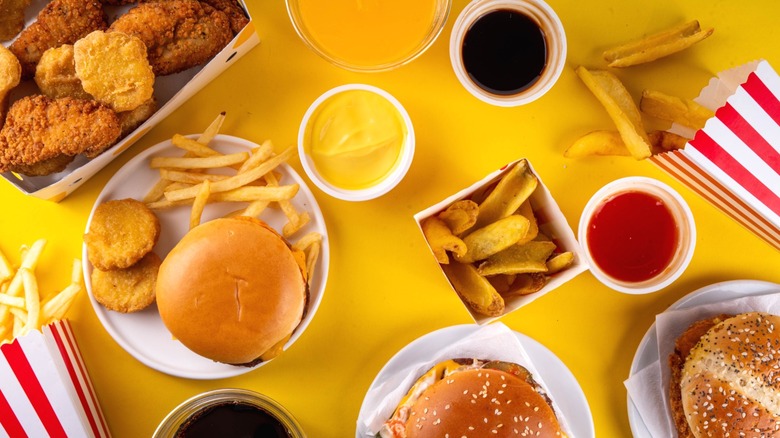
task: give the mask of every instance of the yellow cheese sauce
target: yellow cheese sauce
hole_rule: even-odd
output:
[[[316,170],[324,180],[335,186],[349,190],[360,190],[376,185],[389,175],[398,166],[407,135],[407,129],[401,114],[393,104],[381,95],[366,90],[356,89],[338,93],[325,100],[312,114],[304,141],[305,152],[310,156]]]

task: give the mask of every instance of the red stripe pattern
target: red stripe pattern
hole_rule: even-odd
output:
[[[8,435],[10,438],[27,438],[28,436],[24,430],[19,420],[16,416],[8,401],[1,390],[0,393],[0,425]]]

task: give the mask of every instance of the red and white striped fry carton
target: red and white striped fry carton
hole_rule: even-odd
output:
[[[110,433],[98,402],[71,328],[67,321],[60,321],[43,327],[42,332],[34,331],[0,347],[0,437],[110,437]]]
[[[660,154],[651,158],[652,162],[698,193],[718,208],[780,251],[780,78],[767,61],[758,61],[718,73],[695,101],[715,111],[715,117],[708,120],[704,128],[696,132],[684,149]],[[674,125],[672,131],[683,131],[686,129]]]

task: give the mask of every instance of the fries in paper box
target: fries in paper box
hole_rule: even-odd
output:
[[[69,323],[65,321],[59,321],[43,327],[41,331],[35,330],[0,347],[0,433],[12,437],[68,436],[91,437],[109,437],[110,433],[107,426]]]
[[[691,139],[684,149],[671,151],[650,157],[652,162],[702,196],[719,209],[780,251],[780,77],[767,61],[758,61],[722,72],[705,87],[695,101],[708,108],[715,110],[715,116],[709,119],[704,127],[691,136],[683,127],[674,125],[670,131],[678,131]]]
[[[509,164],[480,181],[437,204],[418,213],[414,217],[443,273],[476,322],[480,324],[488,323],[527,304],[559,286],[588,268],[578,257],[579,247],[572,231],[554,199],[528,161],[523,159]]]

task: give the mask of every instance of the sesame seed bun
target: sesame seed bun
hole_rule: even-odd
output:
[[[527,370],[518,365],[505,362],[457,359],[439,364],[419,379],[381,432],[382,437],[404,438],[479,437],[515,437],[520,436],[549,437],[565,437],[549,400]]]
[[[780,436],[780,349],[780,317],[763,313],[754,312],[739,315],[723,320],[704,334],[685,360],[680,387],[683,408],[691,433],[694,437],[757,436]]]
[[[280,235],[260,220],[248,218],[221,218],[201,224],[190,231],[167,255],[159,270],[156,287],[157,302],[161,319],[174,337],[195,353],[219,362],[238,365],[252,365],[257,363],[264,354],[288,339],[304,315],[307,295],[306,281],[300,261]]]

